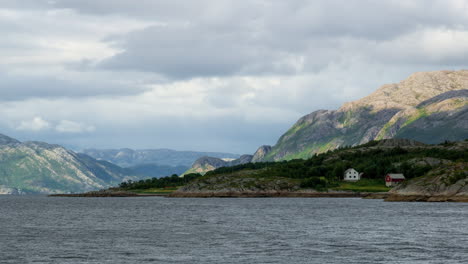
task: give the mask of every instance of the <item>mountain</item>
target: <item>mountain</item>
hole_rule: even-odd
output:
[[[99,160],[106,160],[122,167],[130,167],[148,164],[166,165],[175,167],[180,166],[190,167],[195,160],[204,156],[208,156],[220,158],[227,158],[234,159],[239,158],[239,155],[227,153],[209,152],[181,151],[166,149],[156,149],[136,150],[126,148],[122,149],[108,149],[104,150],[96,149],[87,149],[82,152]]]
[[[253,156],[251,155],[243,155],[237,159],[223,159],[212,157],[205,156],[198,159],[192,164],[191,168],[183,174],[196,173],[205,174],[206,172],[211,171],[218,168],[234,166],[248,163],[252,162]]]
[[[15,139],[0,134],[0,192],[4,194],[39,193],[64,193],[89,191],[109,187],[129,179],[138,179],[131,172],[111,163],[104,161],[99,161],[85,154],[81,154],[68,150],[62,146],[32,141],[23,143]]]
[[[414,139],[426,143],[438,143],[447,140],[453,141],[465,139],[468,134],[468,69],[459,71],[447,71],[421,72],[413,74],[406,79],[396,84],[387,84],[368,96],[353,102],[346,103],[337,110],[318,110],[299,119],[278,141],[271,149],[263,146],[262,154],[263,158],[254,159],[258,161],[272,161],[311,157],[315,153],[319,153],[345,146],[354,146],[374,140],[393,138],[403,138]]]
[[[252,162],[260,162],[265,159],[265,156],[269,153],[271,152],[272,147],[268,145],[264,145],[260,147],[259,147],[255,153],[254,154],[252,160]]]

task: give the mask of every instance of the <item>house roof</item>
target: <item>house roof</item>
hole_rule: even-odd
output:
[[[393,179],[405,179],[404,175],[402,174],[386,174],[388,175]]]
[[[345,172],[346,173],[349,171],[353,170],[354,171],[356,170],[352,168],[348,168]]]

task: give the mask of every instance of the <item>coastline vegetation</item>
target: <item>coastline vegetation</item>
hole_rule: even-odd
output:
[[[122,190],[133,191],[139,193],[149,193],[170,192],[176,190],[180,186],[184,185],[193,180],[197,178],[201,177],[201,175],[197,173],[190,173],[192,174],[187,174],[180,178],[176,173],[170,176],[159,178],[152,178],[138,181],[134,181],[130,180],[119,184],[118,189]]]

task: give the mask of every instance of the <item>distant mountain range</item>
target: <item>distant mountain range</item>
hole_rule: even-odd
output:
[[[130,179],[142,179],[131,171],[120,167],[106,161],[99,161],[85,154],[76,153],[65,148],[59,145],[48,144],[43,142],[22,142],[7,136],[0,134],[0,194],[45,193],[59,193],[80,192],[94,190],[113,186],[123,181]]]
[[[194,163],[198,159],[202,157],[209,156],[218,159],[223,163],[222,159],[229,160],[233,160],[239,158],[237,154],[213,152],[179,151],[168,149],[155,149],[135,150],[127,148],[120,149],[85,149],[83,153],[99,160],[105,160],[118,165],[129,169],[140,176],[155,177],[161,177],[175,174],[180,175],[187,171]]]
[[[252,157],[251,162],[289,160],[299,158],[307,158],[317,153],[322,153],[344,146],[354,146],[374,140],[394,138],[406,138],[420,141],[426,143],[439,143],[446,140],[453,141],[462,140],[468,138],[468,69],[459,71],[447,71],[421,72],[413,74],[400,83],[384,85],[372,94],[357,101],[346,103],[337,110],[318,110],[299,119],[278,141],[274,146],[261,146]],[[206,172],[220,165],[219,161],[211,163],[212,159],[205,158],[194,163],[190,171]]]
[[[206,156],[221,158],[227,158],[234,159],[239,158],[240,155],[228,153],[210,152],[183,151],[179,151],[168,149],[155,149],[135,150],[127,148],[120,149],[87,149],[82,152],[99,160],[105,160],[123,167],[129,167],[138,166],[144,164],[152,164],[174,166],[191,166],[195,160],[201,157]]]

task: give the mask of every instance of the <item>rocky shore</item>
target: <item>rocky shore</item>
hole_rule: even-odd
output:
[[[51,194],[50,197],[152,197],[157,196],[175,198],[351,198],[374,199],[382,199],[387,202],[468,202],[468,195],[460,195],[456,196],[446,195],[403,195],[392,193],[379,193],[357,192],[293,192],[281,191],[275,192],[271,191],[257,192],[238,192],[234,191],[226,192],[176,192],[165,194],[142,194],[130,192],[101,192],[92,192],[76,194]]]
[[[161,194],[145,194],[122,191],[96,191],[92,192],[73,194],[51,194],[50,197],[144,197],[159,196],[175,198],[246,198],[267,197],[302,198],[355,198],[378,199],[383,199],[387,197],[386,193],[349,192],[328,192],[306,191],[214,191],[192,192],[184,192],[176,191],[171,193]]]
[[[398,186],[389,191],[388,195],[385,199],[385,201],[396,202],[406,201],[411,202],[468,202],[468,163],[464,162],[460,162],[456,163],[449,163],[431,171],[425,176],[413,179]]]
[[[168,197],[187,198],[236,198],[277,197],[288,197],[292,198],[294,197],[298,198],[302,197],[305,198],[359,198],[366,197],[370,195],[369,193],[359,192],[306,192],[270,191],[245,191],[241,192],[237,191],[217,192],[218,191],[209,192],[211,191],[197,192],[180,192],[176,191],[168,195]]]
[[[426,195],[405,195],[389,194],[387,198],[385,198],[386,203],[387,202],[468,202],[468,195],[453,196],[441,195],[430,196]]]
[[[52,194],[48,196],[53,197],[141,197],[160,196],[167,196],[167,194],[143,194],[131,192],[119,191],[93,191],[95,192],[91,192],[72,194]]]

